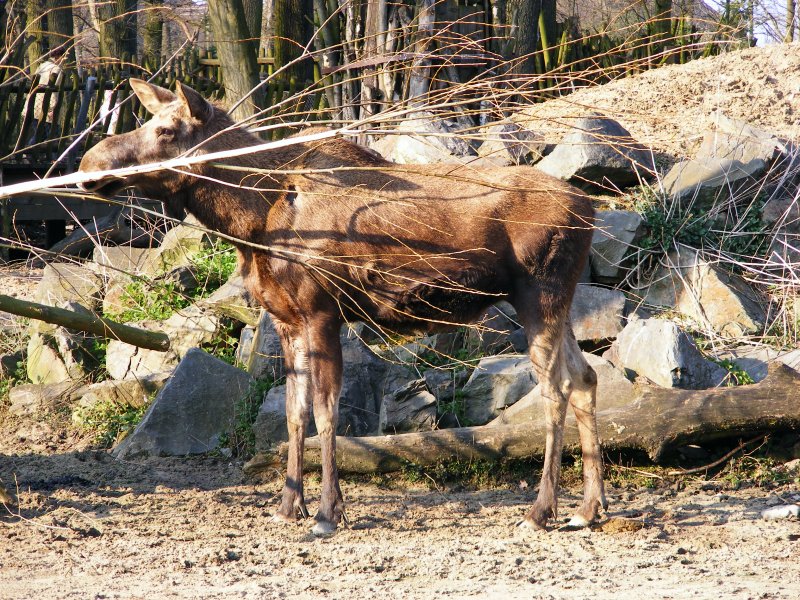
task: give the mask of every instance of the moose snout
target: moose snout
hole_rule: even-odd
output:
[[[125,187],[125,179],[107,174],[103,175],[99,174],[124,166],[124,161],[120,159],[118,146],[111,137],[103,140],[89,150],[82,159],[79,168],[80,173],[98,173],[98,177],[78,184],[79,188],[86,192],[108,195],[113,195]]]

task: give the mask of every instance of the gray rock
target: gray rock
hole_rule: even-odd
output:
[[[180,224],[169,231],[164,237],[156,253],[149,254],[141,268],[142,274],[152,277],[156,277],[169,272],[179,266],[190,266],[195,255],[209,245],[209,239],[203,228],[195,218],[190,215]]]
[[[286,385],[277,385],[268,390],[260,407],[256,420],[253,425],[256,451],[261,452],[267,451],[278,443],[288,440],[288,432],[285,403],[286,399]],[[308,435],[314,435],[309,430]],[[309,426],[313,428],[313,422]]]
[[[371,144],[372,148],[388,159],[400,164],[423,164],[441,162],[459,163],[459,158],[475,154],[470,143],[457,135],[463,126],[453,120],[443,119],[427,111],[421,111],[414,114],[413,118],[406,119],[397,126],[396,131],[401,133],[388,134]]]
[[[253,300],[244,285],[244,281],[241,275],[237,273],[232,276],[218,289],[206,298],[199,301],[198,306],[212,311],[251,326],[256,326],[262,318],[262,312]]]
[[[91,263],[98,274],[108,279],[112,279],[120,275],[140,274],[149,256],[157,254],[159,250],[150,248],[136,248],[129,246],[96,246],[93,252]]]
[[[470,425],[482,425],[497,417],[504,409],[517,401],[534,388],[537,382],[530,360],[527,355],[506,355],[482,358],[462,390],[465,404],[465,417]]]
[[[122,407],[140,408],[148,405],[152,397],[164,387],[171,373],[166,372],[136,379],[131,379],[123,381],[113,381],[109,380],[86,386],[80,389],[79,400],[75,403],[72,413],[72,421],[77,425],[83,425],[87,414],[89,414],[99,407],[111,405]]]
[[[672,308],[682,313],[703,326],[710,328],[722,335],[736,338],[748,334],[760,332],[765,322],[765,314],[758,302],[757,294],[742,279],[719,268],[711,261],[703,259],[696,250],[681,246],[667,256],[668,265],[656,269],[649,279],[640,284],[639,292],[646,304]]]
[[[510,337],[513,332],[520,329],[520,325],[516,320],[516,313],[510,304],[503,302],[488,308],[467,330],[466,341],[469,348],[475,347],[479,348],[483,354],[496,354],[513,349],[513,344]]]
[[[28,341],[26,352],[27,356],[26,367],[27,378],[34,384],[53,384],[78,380],[82,377],[80,373],[73,377],[56,348],[51,336],[38,333],[32,333]]]
[[[64,381],[59,383],[47,384],[25,384],[12,387],[9,392],[9,413],[17,416],[26,417],[40,416],[54,411],[58,406],[67,406],[73,403],[82,396],[87,386],[70,381]]]
[[[266,311],[262,311],[257,327],[246,326],[242,331],[239,346],[237,350],[237,359],[244,369],[256,379],[272,378],[273,382],[284,375],[284,362],[280,339],[269,316]]]
[[[598,115],[580,119],[576,122],[575,131],[567,135],[548,156],[544,157],[535,167],[552,176],[578,184],[587,184],[604,187],[623,187],[638,183],[649,176],[655,170],[652,155],[640,144],[634,140],[629,132],[617,122],[612,119]]]
[[[665,319],[635,319],[630,321],[614,342],[619,363],[616,365],[635,376],[643,376],[661,386],[671,388],[703,389],[718,386],[727,379],[728,374],[726,369],[704,358],[697,348],[693,340],[673,322]]]
[[[766,378],[770,363],[779,362],[800,372],[800,350],[782,351],[766,346],[740,346],[729,350],[721,354],[719,358],[730,360],[738,367],[744,370],[755,382],[759,382]]]
[[[155,399],[139,426],[112,451],[117,458],[126,459],[144,455],[163,456],[180,456],[207,452],[217,447],[221,435],[233,427],[237,402],[247,394],[253,383],[253,379],[242,371],[198,349],[191,349],[178,366],[173,375]]]
[[[746,202],[763,189],[763,184],[758,181],[784,157],[787,149],[784,143],[765,131],[756,129],[742,122],[720,117],[718,130],[706,133],[695,158],[677,163],[664,177],[663,186],[667,193],[676,198],[690,200],[699,208],[710,206],[722,197],[733,198]]]
[[[597,411],[625,407],[636,399],[636,388],[625,376],[608,361],[598,356],[584,352],[584,356],[595,371],[598,378],[598,386],[596,398],[596,405]],[[540,388],[538,384],[534,389],[517,402],[509,407],[498,417],[488,424],[491,426],[525,423],[543,418],[543,408]]]
[[[138,327],[162,331],[168,335],[171,341],[170,349],[166,352],[162,352],[140,348],[114,340],[109,341],[106,357],[106,368],[111,377],[118,380],[145,376],[173,369],[189,350],[211,342],[219,335],[224,323],[220,316],[194,305],[175,313],[164,323],[146,321],[137,323]]]
[[[642,231],[642,217],[634,211],[618,210],[597,212],[590,257],[591,271],[596,281],[603,282],[616,282],[621,281],[626,272],[622,264],[631,246],[635,244]]]
[[[622,292],[592,285],[583,285],[579,284],[571,306],[570,317],[575,335],[577,340],[596,340],[614,338],[624,328],[625,307],[626,301],[625,296]]]
[[[477,150],[479,157],[488,158],[502,165],[509,165],[532,164],[542,159],[546,144],[542,135],[524,128],[517,123],[510,122],[506,123],[498,123],[487,127],[485,133],[486,139]]]
[[[410,382],[405,386],[385,396],[381,405],[379,428],[381,432],[388,434],[428,430],[432,429],[436,423],[437,411],[437,398],[426,388],[426,379],[421,379]]]

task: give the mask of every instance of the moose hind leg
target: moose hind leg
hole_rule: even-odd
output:
[[[533,367],[538,377],[546,422],[546,441],[543,471],[537,499],[525,517],[524,524],[539,529],[544,528],[549,519],[557,517],[557,500],[561,467],[561,456],[563,444],[563,432],[566,413],[567,400],[561,388],[561,381],[563,370],[563,358],[561,349],[562,323],[557,321],[545,322],[534,322],[529,318],[523,318],[530,345],[529,352]]]
[[[582,451],[584,486],[583,505],[570,521],[569,525],[573,527],[586,527],[596,519],[600,508],[607,509],[607,502],[604,491],[602,453],[596,423],[596,401],[597,377],[595,372],[585,359],[575,339],[571,326],[567,325],[563,340],[562,351],[571,383],[569,397],[569,402],[576,416]]]
[[[303,489],[303,457],[304,443],[311,407],[309,400],[311,386],[310,382],[311,376],[308,363],[306,343],[301,333],[289,334],[276,321],[276,327],[280,334],[286,365],[286,408],[288,432],[289,436],[286,479],[283,490],[281,505],[275,517],[281,520],[294,522],[298,517],[307,518],[309,514],[305,504]]]
[[[311,366],[314,376],[312,382],[312,391],[314,418],[321,444],[322,486],[320,506],[315,518],[316,522],[311,532],[317,536],[330,536],[336,531],[338,523],[345,517],[343,496],[340,488],[336,458],[336,433],[338,421],[339,398],[342,382],[342,352],[339,334],[340,325],[338,321],[332,320],[309,331],[310,354]]]

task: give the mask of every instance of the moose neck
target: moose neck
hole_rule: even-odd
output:
[[[265,241],[268,213],[277,200],[285,193],[288,185],[286,174],[266,175],[261,172],[265,169],[284,169],[291,166],[304,151],[299,143],[284,150],[259,152],[221,161],[217,164],[203,164],[193,171],[200,176],[191,178],[184,195],[185,207],[206,227],[237,239],[253,242]],[[204,150],[211,152],[260,144],[261,140],[242,130],[228,130],[214,137],[211,143],[204,146]]]

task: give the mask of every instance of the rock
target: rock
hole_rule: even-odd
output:
[[[800,506],[796,504],[786,505],[776,506],[762,511],[761,515],[764,520],[781,520],[793,518],[795,519],[800,518]]]
[[[596,398],[596,406],[598,411],[627,406],[636,399],[636,388],[625,376],[608,361],[591,353],[583,352],[584,356],[595,371],[598,378],[598,386]],[[488,425],[493,426],[512,424],[520,424],[533,420],[541,419],[543,414],[542,400],[539,385],[516,403],[510,406]]]
[[[722,335],[735,338],[762,331],[765,321],[765,315],[758,302],[756,293],[740,278],[723,270],[710,261],[703,259],[697,251],[680,245],[677,250],[672,251],[667,258],[668,265],[656,269],[649,279],[639,286],[640,293],[647,304],[675,309],[705,327],[710,328]]]
[[[218,446],[221,435],[231,430],[234,425],[236,405],[248,392],[254,382],[252,378],[242,371],[198,349],[191,349],[181,361],[170,379],[159,393],[136,429],[112,451],[118,459],[128,459],[142,455],[163,456],[181,456],[208,452]]]
[[[146,248],[136,248],[129,246],[96,246],[93,252],[91,265],[98,274],[107,279],[113,279],[121,275],[140,274],[143,266],[150,256],[158,253],[158,249]]]
[[[148,254],[141,270],[142,274],[151,277],[155,277],[169,272],[179,266],[191,266],[194,256],[209,245],[209,239],[203,228],[195,218],[190,215],[183,222],[172,229],[165,235],[156,253]]]
[[[625,308],[626,300],[625,296],[622,292],[592,285],[586,285],[578,284],[570,312],[572,327],[577,340],[596,340],[614,338],[624,327]]]
[[[761,178],[776,166],[776,162],[785,157],[788,149],[783,142],[765,131],[754,128],[743,122],[720,117],[717,131],[706,133],[694,159],[678,162],[664,177],[663,186],[667,193],[675,198],[690,201],[698,208],[709,207],[722,197],[735,199],[746,203],[764,188]]]
[[[286,385],[279,385],[273,387],[266,393],[253,426],[256,451],[261,452],[267,451],[277,443],[288,440],[288,432],[285,403],[286,399]],[[313,435],[312,431],[307,431],[308,435]],[[313,421],[308,427],[313,428]]]
[[[257,326],[262,316],[261,311],[252,300],[244,285],[243,277],[237,273],[232,276],[218,289],[206,298],[199,301],[197,305],[251,326]]]
[[[466,342],[468,348],[478,347],[483,354],[498,354],[514,348],[510,337],[513,332],[521,328],[515,320],[517,316],[512,306],[505,301],[496,305],[491,306],[467,329]]]
[[[433,428],[437,419],[437,401],[435,396],[427,390],[425,378],[410,382],[405,386],[385,396],[381,405],[379,428],[382,433],[398,433],[429,430]]]
[[[767,375],[769,364],[776,362],[780,362],[800,372],[800,350],[782,351],[766,346],[739,346],[731,349],[721,354],[718,358],[730,360],[735,363],[737,367],[743,369],[756,383],[762,381]]]
[[[546,144],[543,136],[532,131],[525,129],[517,123],[509,122],[490,125],[485,131],[486,139],[477,150],[478,156],[490,159],[500,165],[509,165],[532,164],[542,159]]]
[[[453,370],[437,369],[433,368],[425,371],[423,375],[425,380],[427,389],[433,394],[438,403],[452,402],[455,398],[455,392],[461,389],[468,379],[469,375],[466,370]]]
[[[61,307],[70,302],[75,302],[91,310],[98,308],[99,297],[102,287],[102,283],[99,275],[87,267],[69,263],[51,263],[46,266],[36,291],[34,301],[48,306]],[[40,332],[48,332],[57,326],[41,321],[33,321],[32,330]]]
[[[618,367],[630,372],[634,376],[643,376],[663,387],[676,387],[690,389],[703,389],[717,386],[726,380],[728,374],[726,369],[704,358],[691,338],[673,322],[665,319],[635,319],[630,321],[619,335],[614,343],[619,362]]]
[[[396,128],[396,133],[388,134],[371,144],[372,148],[388,159],[400,164],[422,164],[442,162],[459,163],[459,158],[475,154],[470,143],[457,135],[462,127],[454,121],[443,119],[427,111],[414,112],[414,117],[403,120]]]
[[[548,156],[544,157],[535,167],[550,175],[579,185],[586,184],[594,186],[617,188],[636,184],[648,177],[654,170],[652,155],[640,144],[634,140],[628,131],[617,122],[609,118],[597,115],[580,119],[575,123],[575,131],[567,135]]]
[[[634,211],[619,210],[597,211],[590,258],[591,272],[595,280],[600,282],[615,283],[621,281],[626,273],[622,264],[630,249],[637,241],[642,231],[642,217]]]
[[[269,315],[266,311],[262,311],[257,327],[247,326],[242,330],[239,345],[237,351],[237,362],[256,379],[270,378],[274,381],[282,377],[284,373],[284,360],[280,340]]]
[[[12,387],[9,392],[9,413],[17,416],[40,417],[45,414],[53,412],[57,407],[71,404],[81,397],[87,386],[70,381],[63,381],[59,383],[47,384],[25,384]]]
[[[162,389],[171,375],[168,371],[141,378],[122,381],[113,381],[109,380],[85,386],[80,391],[80,397],[75,406],[72,413],[72,421],[77,425],[82,425],[87,414],[92,412],[99,407],[110,405],[125,407],[141,408],[148,405],[152,397]]]
[[[140,348],[114,340],[109,341],[106,356],[106,369],[111,377],[118,380],[146,376],[174,368],[189,350],[212,342],[220,333],[224,325],[222,318],[209,311],[205,311],[195,304],[174,314],[167,321],[161,322],[144,321],[134,325],[142,328],[162,331],[169,336],[171,343],[170,349],[166,352]]]
[[[26,357],[26,353],[23,349],[18,351],[0,355],[0,379],[6,379],[14,377],[17,372],[24,364]],[[3,335],[1,331],[0,335]]]
[[[483,425],[498,416],[504,409],[517,401],[534,388],[537,382],[530,360],[527,355],[506,355],[482,358],[462,390],[465,407],[465,417],[470,425]]]
[[[33,333],[28,341],[26,353],[28,357],[26,364],[27,379],[36,384],[53,384],[81,379],[79,373],[74,379],[66,366],[59,353],[55,348],[51,337],[37,333]]]

